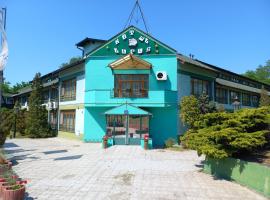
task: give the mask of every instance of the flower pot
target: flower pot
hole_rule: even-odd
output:
[[[103,147],[104,149],[108,148],[108,140],[103,139]]]
[[[13,185],[15,186],[6,187],[3,192],[3,200],[23,200],[25,195],[25,185]]]
[[[109,138],[106,134],[105,137],[104,135],[102,139],[103,141],[103,147],[104,149],[108,148],[108,140]]]
[[[27,184],[27,181],[25,180],[16,180],[16,184],[21,184],[19,185]]]
[[[144,141],[144,149],[147,150],[148,148],[148,138],[145,138]]]
[[[0,197],[3,197],[4,190],[8,187],[12,186],[15,184],[11,184],[7,182],[4,182],[0,183]]]

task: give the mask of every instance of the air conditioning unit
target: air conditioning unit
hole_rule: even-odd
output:
[[[57,109],[58,107],[58,102],[53,102],[53,109]]]
[[[52,106],[52,102],[48,102],[47,106],[48,110],[51,110],[53,105]]]
[[[159,80],[167,80],[167,75],[166,71],[157,71],[156,74],[156,79]]]

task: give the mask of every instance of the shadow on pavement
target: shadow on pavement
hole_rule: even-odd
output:
[[[18,153],[29,151],[35,151],[36,149],[25,150],[23,149],[5,149],[5,153],[9,154]]]
[[[4,148],[9,148],[20,147],[14,143],[10,142],[8,142],[4,144]]]
[[[55,157],[54,161],[61,160],[70,160],[79,159],[83,156],[81,155],[77,155],[73,156],[69,156],[56,158]]]
[[[66,150],[55,150],[53,151],[46,151],[41,153],[44,153],[46,155],[51,154],[62,153],[69,152]]]
[[[30,197],[28,192],[26,192],[25,195],[24,200],[30,200],[39,199],[37,198]]]

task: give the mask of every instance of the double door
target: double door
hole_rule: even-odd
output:
[[[113,138],[115,146],[116,145],[140,145],[140,141],[142,137],[143,138],[145,134],[149,134],[149,117],[147,116],[133,115],[116,115],[114,116],[107,116],[107,135]]]

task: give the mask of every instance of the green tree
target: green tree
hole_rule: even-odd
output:
[[[249,70],[245,73],[243,75],[252,79],[268,84],[270,84],[270,60],[268,60],[264,66],[262,65],[259,66],[255,69],[257,70]]]
[[[1,88],[4,93],[16,93],[21,89],[30,85],[30,84],[31,83],[27,82],[22,81],[21,83],[17,83],[13,86],[11,86],[11,83],[7,81],[5,81],[2,85],[1,83]]]
[[[16,131],[18,131],[21,135],[25,135],[26,123],[27,114],[27,110],[25,109],[19,109],[18,113],[17,111],[16,124]],[[16,108],[20,108],[21,106],[17,100],[15,103],[14,109]],[[14,112],[15,114],[15,109]]]
[[[54,136],[54,134],[52,130],[51,130],[47,120],[48,119],[47,112],[46,108],[40,104],[42,104],[42,83],[40,77],[40,73],[37,73],[34,78],[33,80],[32,87],[32,91],[29,98],[29,110],[27,115],[26,124],[26,133],[29,137],[34,138],[42,138]]]
[[[14,119],[13,117],[13,113],[11,109],[2,108],[1,110],[0,108],[0,146],[2,146],[5,142],[7,136],[9,135],[12,128]]]
[[[194,123],[198,120],[200,116],[199,103],[196,97],[192,95],[190,96],[186,96],[182,98],[180,105],[180,115],[182,122],[192,128],[193,126],[194,128]]]
[[[10,82],[6,82],[6,80],[4,83],[0,84],[1,89],[3,93],[12,93],[12,88]]]
[[[29,82],[25,82],[23,81],[19,83],[16,83],[16,84],[12,86],[11,91],[11,93],[16,93],[21,89],[31,85]]]
[[[212,102],[209,100],[209,96],[204,92],[199,96],[198,101],[199,106],[200,114],[204,114],[214,112],[216,111],[216,107],[214,102]]]
[[[201,120],[196,123],[194,128],[187,131],[187,132],[181,139],[185,147],[196,150],[199,155],[204,154],[208,157],[215,158],[238,157],[241,155],[255,151],[267,144],[268,138],[270,134],[269,128],[270,112],[270,107],[261,107],[263,108],[251,109],[243,109],[233,113],[227,113],[223,112],[215,113],[209,113],[201,116]]]
[[[260,99],[259,106],[261,107],[266,106],[270,106],[270,97],[268,95],[268,91],[263,88],[261,90]]]
[[[59,67],[60,68],[62,68],[66,66],[81,60],[82,58],[78,56],[76,57],[74,57],[70,58],[69,62],[62,63]]]

